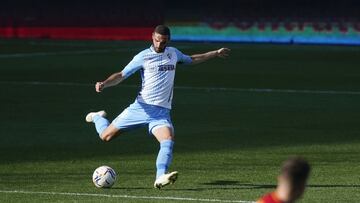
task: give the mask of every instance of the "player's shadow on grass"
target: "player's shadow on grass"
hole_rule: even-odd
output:
[[[198,191],[209,190],[213,189],[222,190],[251,189],[274,189],[278,186],[274,184],[261,184],[243,183],[239,182],[241,181],[225,180],[217,180],[215,181],[204,183],[199,184],[202,185],[211,186],[213,187],[205,188],[198,188],[180,189],[183,190]],[[311,184],[306,186],[309,188],[360,188],[360,185],[355,185],[347,184],[349,185],[343,184],[336,184],[332,185],[328,184]]]
[[[206,183],[202,183],[202,185],[206,185],[223,186],[248,186],[262,188],[275,188],[276,186],[277,185],[269,184],[255,184],[241,183],[240,181],[226,180],[217,180],[215,181],[214,181]],[[360,187],[360,185],[355,185],[347,184],[349,185],[343,184],[333,184],[335,185],[327,184],[309,184],[311,185],[307,185],[307,187],[322,188],[326,188],[341,187],[350,188],[354,187],[355,188]]]
[[[168,187],[163,190],[165,191],[197,191],[218,190],[228,190],[261,189],[275,189],[277,185],[271,184],[261,184],[241,183],[240,181],[224,180],[217,180],[212,182],[204,183],[199,184],[202,186],[210,186],[212,187],[184,188],[176,188]],[[325,185],[317,184],[313,184],[311,185],[307,185],[308,188],[360,188],[360,185],[347,185],[343,184],[339,185],[334,184],[336,185],[323,184]],[[113,187],[110,189],[123,190],[152,190],[155,188],[149,187]]]
[[[197,191],[216,190],[234,190],[249,189],[253,189],[272,188],[276,188],[276,185],[266,184],[260,185],[254,184],[242,183],[238,181],[226,180],[218,180],[214,181],[205,183],[200,183],[201,187],[195,188],[173,188],[175,189],[170,188],[166,188],[166,190],[173,190],[180,191],[178,190],[187,191]],[[204,185],[209,187],[203,187]]]
[[[276,188],[276,185],[270,184],[259,184],[241,183],[240,181],[226,180],[217,180],[215,181],[214,181],[206,183],[202,183],[202,185],[218,186],[220,187],[219,189],[223,188],[232,189],[255,189],[272,188]]]
[[[322,185],[320,184],[316,185],[310,184],[312,185],[307,185],[307,187],[312,188],[360,188],[360,185],[354,185],[348,184],[350,185],[338,184],[331,185],[327,184]]]

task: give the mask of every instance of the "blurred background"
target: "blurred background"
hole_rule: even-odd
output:
[[[360,45],[360,2],[355,0],[337,1],[318,0],[314,1],[306,0],[300,1],[272,0],[232,0],[210,1],[201,0],[197,1],[184,0],[180,1],[119,1],[115,0],[95,1],[78,0],[74,1],[19,0],[11,1],[6,0],[1,2],[0,13],[0,38],[41,38],[64,39],[89,39],[112,40],[148,40],[155,25],[166,24],[172,28],[172,40],[177,41],[203,41],[248,42],[293,43],[340,44]]]

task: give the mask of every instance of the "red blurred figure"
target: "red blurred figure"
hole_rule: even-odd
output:
[[[258,203],[292,203],[301,197],[305,190],[306,183],[310,172],[310,166],[308,162],[300,157],[292,157],[285,161],[282,166],[280,173],[278,177],[278,184],[276,190],[272,192],[265,195],[256,202]]]

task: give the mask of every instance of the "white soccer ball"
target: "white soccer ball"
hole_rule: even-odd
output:
[[[112,187],[116,180],[116,173],[111,167],[107,166],[101,166],[96,169],[95,170],[92,177],[93,182],[97,188],[108,188]]]

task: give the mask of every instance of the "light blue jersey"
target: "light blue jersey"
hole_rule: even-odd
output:
[[[132,60],[122,71],[124,77],[126,78],[138,70],[140,70],[141,75],[142,79],[142,86],[137,98],[137,101],[142,103],[159,106],[164,108],[171,109],[172,100],[173,96],[173,91],[175,72],[177,63],[190,64],[192,61],[191,57],[182,53],[177,49],[173,47],[166,47],[163,53],[156,53],[152,46],[151,47],[141,52],[135,56]]]

